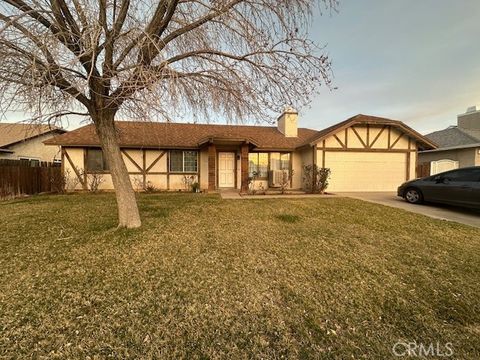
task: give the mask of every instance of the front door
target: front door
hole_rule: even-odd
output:
[[[218,162],[219,164],[218,172],[219,180],[219,188],[235,188],[235,153],[231,152],[219,152],[218,156],[219,160]]]

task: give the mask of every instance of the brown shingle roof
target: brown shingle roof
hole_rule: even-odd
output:
[[[201,143],[210,138],[235,139],[244,139],[261,149],[286,149],[290,150],[302,145],[318,131],[302,128],[298,128],[298,137],[285,137],[276,127],[256,126],[199,124],[146,122],[117,121],[116,126],[119,134],[120,146],[125,147],[152,147],[175,148],[196,148]],[[99,141],[93,125],[88,125],[48,140],[44,144],[68,146],[99,146]]]
[[[0,123],[0,147],[5,147],[21,141],[22,141],[41,135],[52,132],[65,132],[65,131],[56,127],[52,127],[48,125],[34,124],[8,123]]]
[[[320,131],[303,128],[298,128],[298,137],[285,137],[276,127],[235,125],[192,124],[180,123],[139,122],[125,121],[117,121],[116,126],[119,133],[120,146],[125,147],[186,148],[196,148],[209,139],[216,139],[245,140],[252,144],[259,149],[282,150],[292,150],[306,145],[313,144],[342,129],[357,124],[364,124],[389,125],[395,126],[419,141],[425,149],[434,149],[437,145],[400,121],[360,114]],[[88,125],[45,141],[49,145],[76,146],[99,146],[99,141],[93,125]]]

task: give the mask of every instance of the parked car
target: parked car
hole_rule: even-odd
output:
[[[404,183],[398,188],[397,195],[404,198],[408,202],[414,204],[418,204],[424,201],[454,205],[480,209],[480,166],[457,169],[410,181]]]

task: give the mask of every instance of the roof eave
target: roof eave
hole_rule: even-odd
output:
[[[420,153],[440,152],[444,151],[459,150],[466,149],[470,149],[480,147],[480,141],[479,143],[475,143],[466,145],[453,146],[447,147],[438,147],[434,149],[432,149],[420,151]]]

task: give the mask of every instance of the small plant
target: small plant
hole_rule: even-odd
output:
[[[193,182],[191,186],[192,192],[196,193],[200,192],[200,184],[197,182]]]
[[[318,193],[323,194],[328,186],[328,180],[332,171],[328,168],[320,168],[315,164],[313,165],[304,165],[303,168],[304,173],[303,177],[304,185],[305,190],[309,193]]]
[[[283,195],[290,184],[293,176],[294,174],[294,170],[288,171],[290,170],[284,170],[282,173],[282,177],[280,183],[281,192]]]
[[[74,173],[72,174],[70,170],[68,168],[65,172],[64,176],[65,180],[65,191],[70,192],[74,191],[79,184],[80,184],[80,180],[78,176]],[[79,173],[81,173],[80,170]]]
[[[255,182],[259,175],[259,172],[255,171],[253,171],[251,176],[248,177],[248,192],[252,195],[256,195]]]
[[[193,175],[187,176],[189,175],[184,175],[182,179],[182,183],[184,184],[184,190],[186,191],[190,191],[192,188],[192,184],[196,181],[196,177]]]
[[[59,172],[54,172],[51,178],[50,177],[51,187],[52,191],[58,193],[62,193],[74,191],[79,183],[80,183],[80,179],[76,175],[71,173],[70,169],[66,169],[63,173]],[[81,171],[78,172],[81,173]]]
[[[61,172],[53,172],[51,178],[50,176],[51,189],[53,192],[58,193],[63,193],[66,191],[66,187],[67,179],[69,175],[69,170],[68,170],[62,174]]]
[[[147,193],[153,193],[158,191],[158,190],[155,186],[151,181],[147,181],[146,185],[145,183],[144,191]]]
[[[105,180],[102,174],[96,173],[92,173],[87,175],[87,180],[88,188],[90,192],[94,193],[98,192],[100,186]]]
[[[134,176],[132,180],[133,185],[136,191],[140,191],[145,190],[144,184],[143,182],[143,178],[139,176]]]

